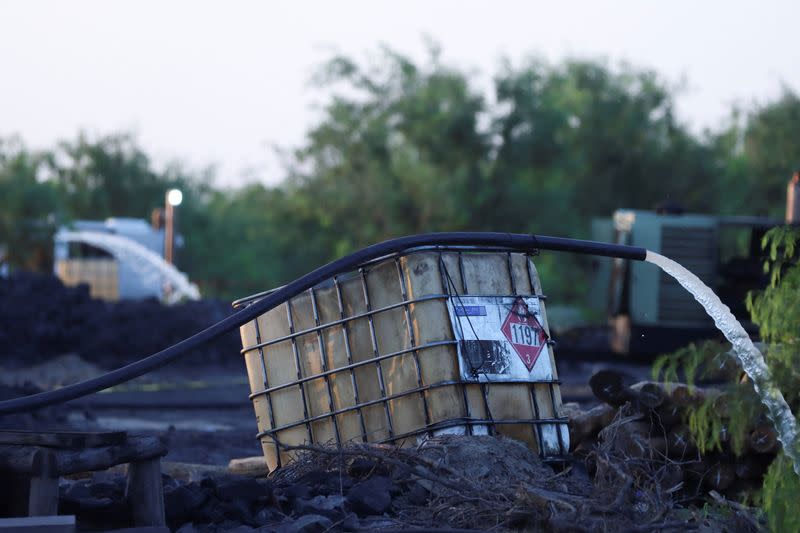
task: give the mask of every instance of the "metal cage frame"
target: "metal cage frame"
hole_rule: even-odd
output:
[[[281,451],[285,448],[277,436],[281,431],[305,425],[309,443],[316,443],[311,423],[331,418],[337,447],[342,445],[337,419],[340,414],[358,412],[362,442],[393,443],[425,434],[431,436],[435,431],[460,426],[465,427],[468,434],[473,435],[475,426],[487,427],[490,434],[497,434],[497,426],[514,424],[531,425],[538,443],[539,455],[546,460],[562,461],[568,452],[561,432],[567,429],[568,417],[558,415],[554,386],[561,384],[559,379],[507,380],[502,383],[528,385],[535,418],[505,419],[496,420],[491,414],[487,389],[489,383],[460,379],[424,384],[419,356],[422,350],[438,346],[456,345],[460,342],[453,331],[452,340],[438,341],[417,345],[412,327],[410,305],[427,301],[457,299],[470,294],[465,275],[463,253],[503,253],[507,255],[507,265],[512,293],[517,294],[512,264],[512,254],[525,255],[528,279],[532,292],[536,292],[532,260],[538,251],[525,253],[502,247],[438,246],[424,246],[405,250],[365,262],[352,272],[337,275],[305,291],[310,298],[315,326],[296,332],[291,302],[286,302],[289,335],[264,341],[256,318],[251,322],[255,325],[256,344],[242,347],[241,355],[257,350],[263,389],[250,393],[250,401],[265,395],[269,410],[270,429],[257,433],[256,438],[263,443],[268,438],[274,445],[279,468],[281,464]],[[400,261],[401,257],[430,251],[439,252],[438,258],[444,293],[409,299]],[[400,282],[402,301],[376,309],[372,308],[366,276],[370,266],[393,259]],[[408,329],[410,347],[389,353],[380,353],[373,319],[375,315],[402,307]],[[443,387],[461,388],[466,416],[432,423],[426,392]],[[413,356],[418,386],[388,396],[381,363],[409,353]],[[419,394],[425,413],[425,426],[399,435],[395,433],[389,401]],[[266,347],[286,341],[290,342],[297,378],[292,381],[272,386],[268,381]],[[275,391],[298,387],[303,403],[303,419],[276,427],[271,396]],[[373,353],[372,359],[354,362],[348,326],[352,321],[367,318]],[[297,342],[298,337],[316,333],[323,372],[304,377]],[[328,369],[323,330],[340,327],[348,365]],[[340,280],[359,277],[367,312],[346,316]],[[361,402],[354,369],[375,364],[381,398]],[[383,404],[389,437],[376,441],[369,440],[363,408]],[[306,383],[319,379],[325,380],[329,412],[309,417]],[[354,405],[336,409],[330,377],[348,371],[353,391]],[[335,290],[339,311],[339,320],[321,322],[317,301],[316,290],[332,286]],[[466,385],[478,385],[481,391],[486,418],[472,416]],[[544,454],[542,427],[545,423],[555,426],[559,452],[556,456]],[[535,392],[535,385],[548,385],[553,417],[539,418],[541,410]],[[462,287],[456,287],[444,261],[444,253],[456,253]],[[234,302],[235,307],[245,307],[278,289],[272,289]],[[542,294],[531,294],[544,301],[547,297]]]

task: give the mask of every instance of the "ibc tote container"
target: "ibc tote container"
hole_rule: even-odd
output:
[[[274,470],[292,458],[292,451],[284,448],[303,444],[394,443],[402,446],[415,445],[419,439],[440,434],[501,434],[525,442],[547,460],[563,457],[569,449],[567,419],[561,415],[560,391],[540,282],[530,255],[503,250],[456,247],[427,247],[408,250],[363,264],[356,271],[336,276],[297,296],[242,326],[240,332],[261,442],[269,469]],[[269,293],[262,293],[234,302],[236,308],[246,307]]]

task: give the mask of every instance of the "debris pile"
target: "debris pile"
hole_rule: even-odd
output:
[[[683,531],[689,529],[716,531],[755,531],[755,522],[748,513],[680,505],[661,494],[617,490],[619,480],[609,472],[627,468],[610,456],[593,479],[580,464],[546,464],[524,444],[506,438],[449,436],[432,438],[412,449],[359,443],[343,449],[307,446],[293,448],[298,458],[266,479],[206,472],[188,477],[163,476],[167,524],[174,531],[263,531],[320,533],[324,531],[421,530],[515,531],[520,530],[575,531]],[[105,473],[83,480],[64,480],[61,489],[61,510],[76,514],[83,529],[109,527],[110,521],[123,523],[126,511],[122,475]]]
[[[233,311],[228,303],[206,299],[167,307],[154,299],[121,301],[112,303],[91,299],[87,285],[66,288],[58,278],[51,275],[18,271],[7,278],[0,278],[0,355],[5,366],[14,363],[26,366],[69,353],[74,353],[86,360],[104,367],[115,367],[165,348],[199,331],[224,318]],[[213,363],[231,361],[242,364],[236,356],[241,346],[235,331],[217,340],[198,348],[192,360]]]

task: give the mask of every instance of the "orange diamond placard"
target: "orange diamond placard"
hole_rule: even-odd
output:
[[[547,337],[543,327],[539,323],[534,314],[530,312],[527,305],[523,299],[517,299],[501,327],[501,331],[508,340],[530,373],[546,343]]]

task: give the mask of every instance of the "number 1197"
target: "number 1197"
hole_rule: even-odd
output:
[[[520,324],[513,323],[511,327],[513,342],[517,344],[521,344],[529,346],[539,346],[539,336],[537,331],[529,326]]]

